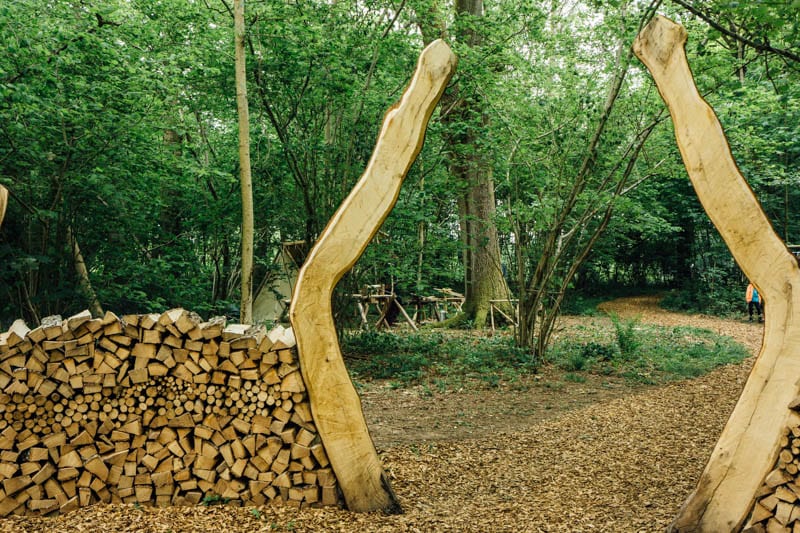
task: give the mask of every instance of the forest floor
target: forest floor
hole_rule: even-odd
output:
[[[339,509],[297,509],[283,506],[252,508],[226,506],[157,508],[122,505],[98,505],[53,518],[14,517],[0,521],[0,531],[16,532],[121,531],[160,532],[227,531],[409,531],[651,532],[665,530],[696,482],[739,395],[753,361],[753,356],[738,365],[726,365],[703,377],[657,386],[638,385],[605,376],[590,377],[582,383],[562,379],[562,372],[549,367],[528,378],[490,388],[465,387],[461,390],[441,392],[419,387],[398,389],[388,383],[371,383],[361,392],[364,409],[371,433],[404,510],[404,515],[355,514]],[[601,305],[602,310],[650,324],[705,328],[734,338],[756,354],[761,344],[762,324],[667,312],[659,308],[655,296],[618,299]],[[564,317],[556,334],[568,336],[588,320],[608,320],[601,317]]]

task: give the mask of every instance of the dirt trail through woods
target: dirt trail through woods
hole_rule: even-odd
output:
[[[363,403],[371,432],[405,510],[405,515],[353,514],[337,509],[295,509],[287,507],[241,508],[226,506],[158,509],[126,505],[96,506],[51,519],[13,518],[0,521],[0,531],[130,531],[155,532],[226,531],[403,531],[616,532],[663,531],[695,484],[744,383],[753,358],[742,364],[723,367],[702,378],[656,387],[633,389],[621,382],[562,383],[558,388],[546,384],[557,375],[533,376],[529,382],[488,390],[446,393],[373,387],[364,392]],[[757,352],[761,341],[762,325],[664,312],[653,297],[619,299],[602,307],[623,317],[637,317],[644,323],[700,326],[731,336]],[[568,328],[571,321],[584,319],[566,318],[562,327]]]

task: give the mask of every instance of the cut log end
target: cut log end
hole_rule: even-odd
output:
[[[277,342],[260,342],[270,334],[248,327],[226,327],[221,322],[203,323],[197,316],[179,309],[159,315],[127,315],[121,318],[110,312],[95,320],[86,311],[65,320],[53,315],[32,331],[21,320],[0,336],[0,362],[25,371],[9,374],[0,368],[2,408],[0,434],[0,514],[53,514],[100,502],[134,502],[167,505],[193,504],[212,494],[243,504],[260,505],[272,500],[298,506],[342,505],[337,481],[316,430],[294,350],[291,331],[280,328],[273,336]]]

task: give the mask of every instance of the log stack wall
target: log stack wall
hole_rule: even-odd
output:
[[[227,323],[220,316],[207,321],[180,308],[159,314],[117,316],[109,312],[102,318],[92,318],[88,310],[69,318],[48,317],[34,330],[18,319],[6,333],[0,333],[0,516],[65,512],[100,501],[179,506],[219,500],[254,506],[272,502],[300,506],[339,505],[340,497],[335,478],[315,426],[298,362],[291,329],[254,327]]]
[[[773,469],[765,478],[760,488],[755,495],[755,500],[748,520],[742,531],[754,533],[800,533],[800,397],[788,407],[793,411],[791,418],[794,422],[788,427],[784,428],[781,440],[781,447]]]

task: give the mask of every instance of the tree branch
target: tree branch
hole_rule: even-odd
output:
[[[758,42],[743,36],[725,27],[714,20],[708,15],[682,0],[672,0],[677,4],[704,21],[712,27],[726,36],[734,39],[760,52],[768,52],[783,57],[792,61],[800,63],[800,56],[788,50],[775,48],[766,42]]]

